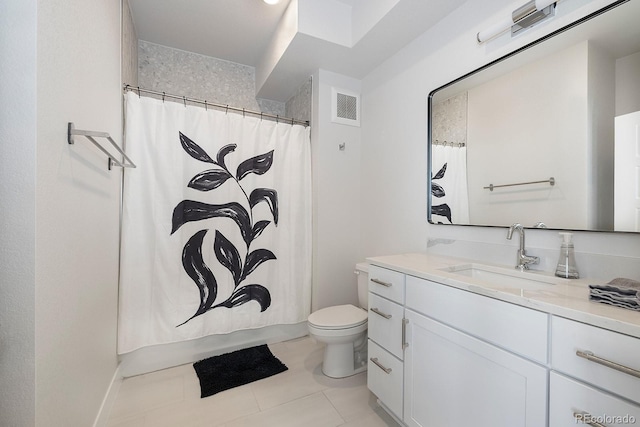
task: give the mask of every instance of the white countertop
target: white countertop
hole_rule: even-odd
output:
[[[551,285],[540,290],[534,290],[507,288],[484,281],[442,270],[451,266],[478,262],[468,259],[447,257],[416,253],[366,258],[370,264],[386,268],[460,289],[559,316],[640,338],[640,312],[620,308],[589,300],[589,284],[603,284],[584,278],[574,280],[553,278],[560,283]],[[554,277],[552,272],[529,271],[523,274],[536,278]],[[512,269],[513,266],[479,263]]]

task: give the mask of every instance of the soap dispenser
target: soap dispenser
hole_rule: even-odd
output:
[[[577,267],[575,261],[574,250],[574,246],[572,242],[572,233],[566,232],[560,232],[559,234],[562,239],[560,254],[555,273],[556,276],[564,278],[575,279],[579,278]]]

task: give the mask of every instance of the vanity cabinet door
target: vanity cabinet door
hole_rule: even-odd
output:
[[[536,427],[545,426],[547,421],[547,372],[545,368],[412,311],[406,309],[408,346],[405,350],[404,402],[404,421],[408,426],[437,427],[483,426],[490,427]]]
[[[635,425],[640,422],[640,407],[625,401],[575,380],[566,377],[555,372],[550,373],[550,394],[549,427],[564,427],[574,425],[593,425],[598,426],[603,425],[608,427],[628,425]]]

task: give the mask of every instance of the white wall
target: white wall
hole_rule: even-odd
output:
[[[121,42],[120,25],[120,1],[39,0],[37,6],[37,96],[36,241],[36,295],[35,299],[36,343],[36,426],[89,426],[93,424],[117,367],[116,333],[119,217],[119,205],[121,173],[117,168],[109,173],[105,156],[85,140],[79,139],[73,147],[66,142],[67,122],[74,122],[77,128],[109,132],[118,143],[122,141],[120,67]]]
[[[640,84],[637,77],[640,73],[640,51],[617,60],[615,69],[616,81],[616,116],[619,116],[640,110]]]
[[[361,180],[362,188],[361,210],[362,236],[359,252],[361,257],[415,251],[427,251],[427,242],[432,238],[429,252],[439,248],[452,248],[451,254],[468,254],[480,259],[493,257],[493,261],[508,264],[514,263],[517,241],[506,241],[504,228],[488,228],[428,225],[426,207],[427,188],[426,119],[426,99],[432,90],[609,3],[605,1],[564,0],[559,3],[557,16],[512,40],[509,35],[504,35],[487,44],[479,45],[476,40],[477,32],[510,15],[523,2],[503,0],[489,0],[481,2],[467,2],[410,44],[363,79],[363,143]],[[609,265],[618,267],[617,274],[633,273],[640,278],[640,235],[582,232],[575,235],[576,249],[610,261]],[[543,266],[549,270],[556,265],[553,252],[559,245],[558,233],[548,230],[533,230],[528,235],[528,245],[535,256],[538,248],[549,248],[551,255],[543,260]],[[455,241],[467,241],[473,249],[467,252],[456,250]],[[590,263],[592,273],[597,264]]]
[[[139,86],[138,81],[138,38],[130,7],[129,0],[123,0],[122,3],[122,63],[121,72],[123,84],[128,84],[132,86]]]
[[[313,103],[311,144],[312,148],[313,190],[313,281],[312,310],[334,305],[350,303],[357,304],[357,283],[354,271],[358,259],[359,224],[362,218],[359,207],[361,140],[361,128],[331,122],[331,91],[332,87],[355,93],[361,93],[360,81],[320,69],[313,77]],[[342,152],[338,146],[345,143],[345,148]]]
[[[588,42],[583,42],[470,89],[468,93],[467,152],[468,190],[471,222],[477,224],[509,224],[517,222],[530,226],[540,221],[554,228],[564,228],[573,224],[577,228],[589,228],[587,203],[590,190],[588,176],[589,172],[588,128],[587,106],[588,96]],[[557,182],[553,187],[548,184],[506,188],[489,191],[484,186],[544,180],[554,177]],[[551,102],[557,95],[568,102]]]
[[[36,31],[37,9],[35,0],[5,0],[0,3],[0,66],[0,216],[0,320],[0,426],[31,426],[35,423],[35,219],[36,117]]]
[[[589,43],[588,50],[588,97],[587,114],[588,128],[587,135],[590,151],[588,155],[589,160],[588,183],[590,189],[587,210],[589,214],[588,221],[589,229],[606,230],[614,230],[614,147],[615,89],[615,61],[606,50],[594,43]]]

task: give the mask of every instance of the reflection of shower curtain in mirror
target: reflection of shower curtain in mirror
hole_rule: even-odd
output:
[[[462,147],[447,145],[434,145],[431,148],[432,157],[431,161],[432,169],[431,207],[432,221],[438,223],[469,224],[469,208],[467,182],[466,147]]]
[[[139,167],[126,171],[124,183],[118,351],[122,354],[146,346],[176,342],[245,329],[253,329],[271,325],[296,324],[305,321],[310,311],[311,267],[311,165],[309,128],[231,113],[142,97],[130,91],[126,96],[126,148]]]

